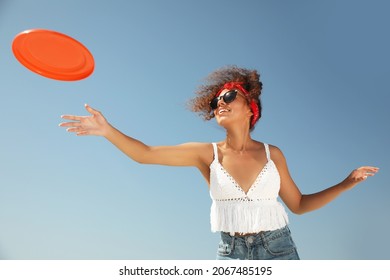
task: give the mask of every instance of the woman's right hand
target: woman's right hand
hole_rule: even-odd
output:
[[[92,115],[88,116],[63,115],[62,114],[61,118],[66,120],[70,120],[72,122],[63,122],[58,125],[62,127],[67,127],[68,132],[74,133],[78,136],[92,135],[99,136],[105,136],[110,128],[110,125],[102,114],[102,113],[94,109],[86,104],[85,107],[87,111]]]

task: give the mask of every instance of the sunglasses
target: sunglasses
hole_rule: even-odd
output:
[[[218,105],[218,103],[222,98],[225,103],[230,103],[234,101],[236,99],[238,92],[237,90],[229,90],[231,91],[227,91],[225,94],[218,96],[214,97],[210,103],[210,106],[212,110],[213,110],[217,109]]]

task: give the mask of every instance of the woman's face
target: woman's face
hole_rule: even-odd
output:
[[[216,118],[218,124],[226,128],[227,127],[233,124],[245,125],[249,125],[250,118],[252,114],[251,110],[248,104],[248,101],[244,95],[244,94],[237,90],[237,96],[232,102],[228,103],[224,102],[223,98],[219,99],[217,108],[213,111]],[[220,97],[222,97],[225,93],[230,91],[226,89],[221,92]]]

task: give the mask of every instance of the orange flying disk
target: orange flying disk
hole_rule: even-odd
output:
[[[38,29],[27,30],[18,34],[13,41],[12,46],[13,53],[19,62],[27,68],[36,73],[49,78],[64,81],[74,81],[83,79],[91,75],[94,69],[94,60],[92,55],[88,49],[82,44],[76,40],[64,34],[50,30]]]

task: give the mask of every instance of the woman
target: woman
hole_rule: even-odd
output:
[[[303,195],[290,176],[284,155],[279,148],[252,139],[250,133],[261,116],[261,107],[260,97],[262,86],[257,71],[230,66],[218,70],[209,75],[207,82],[198,89],[196,98],[191,101],[192,110],[200,113],[207,120],[215,117],[218,124],[226,130],[226,139],[217,143],[187,143],[175,146],[149,146],[124,134],[109,124],[100,112],[86,105],[86,110],[92,115],[88,116],[65,115],[61,118],[71,121],[59,124],[77,135],[92,135],[103,136],[129,157],[139,163],[178,166],[193,166],[198,168],[208,183],[212,199],[211,216],[211,230],[221,232],[221,240],[218,250],[217,259],[300,259],[288,227],[288,219],[284,207],[277,201],[278,195],[293,213],[301,214],[321,208],[343,192],[352,188],[377,172],[378,168],[366,166],[355,169],[341,182],[318,193]]]

